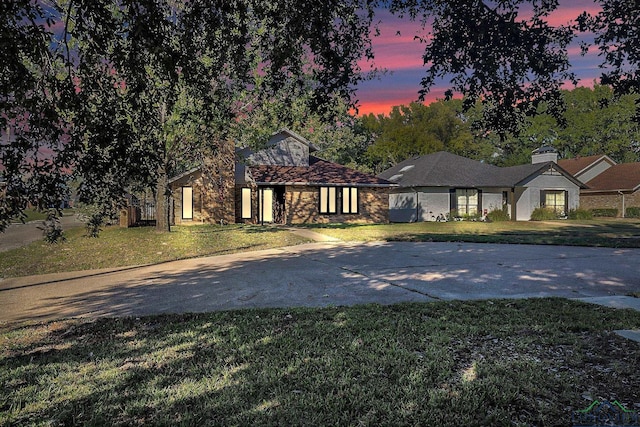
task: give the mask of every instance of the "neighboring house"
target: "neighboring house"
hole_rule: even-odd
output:
[[[640,207],[640,163],[627,163],[617,164],[605,154],[596,156],[582,157],[560,160],[558,164],[588,186],[580,191],[580,206],[586,209],[617,209],[618,217],[624,217],[626,209],[630,207]]]
[[[204,166],[187,172],[170,180],[174,202],[174,222],[178,224],[187,222],[264,223],[294,224],[309,223],[348,222],[388,223],[388,190],[396,185],[389,181],[324,160],[311,154],[317,150],[309,141],[292,131],[283,130],[273,135],[263,150],[255,151],[244,149],[235,151],[235,160],[222,165]]]
[[[505,209],[513,220],[529,220],[534,209],[543,206],[554,210],[561,216],[565,216],[569,211],[579,206],[579,190],[584,185],[556,164],[557,153],[546,146],[533,152],[531,164],[502,168],[445,152],[439,152],[406,160],[382,173],[380,177],[398,184],[398,188],[392,190],[390,197],[390,221],[395,222],[434,221],[447,217],[451,213],[457,216],[477,216],[482,217],[492,210]]]

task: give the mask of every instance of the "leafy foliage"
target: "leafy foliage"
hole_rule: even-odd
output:
[[[614,208],[594,208],[596,209],[591,209],[591,211],[594,217],[617,217],[618,213],[618,209]]]
[[[640,94],[640,4],[633,0],[599,0],[602,9],[597,15],[593,16],[585,12],[579,17],[577,28],[582,31],[593,31],[596,35],[595,41],[601,53],[603,73],[601,79],[601,83],[612,87],[617,97],[627,94]],[[636,121],[640,121],[640,101],[636,101]],[[587,50],[589,46],[584,44],[583,51]]]
[[[558,219],[558,213],[551,209],[542,207],[538,207],[533,210],[531,214],[531,221],[541,221],[554,220]]]
[[[625,217],[628,218],[640,218],[640,207],[627,207],[625,210]]]
[[[505,221],[510,221],[510,217],[508,212],[506,208],[502,208],[504,209],[496,209],[491,211],[487,213],[487,218],[490,222]]]
[[[309,108],[321,111],[338,98],[349,104],[354,86],[363,76],[357,61],[371,57],[369,30],[372,14],[356,0],[332,2],[263,1],[251,0],[224,2],[213,0],[182,2],[143,0],[53,1],[45,9],[40,3],[22,0],[3,4],[1,29],[12,49],[3,54],[7,77],[2,79],[2,128],[11,130],[1,150],[7,189],[0,213],[3,222],[21,212],[29,201],[45,208],[64,195],[64,184],[71,170],[80,182],[80,201],[105,207],[94,219],[98,224],[112,207],[119,204],[128,188],[155,185],[158,228],[168,229],[169,204],[168,177],[184,163],[197,162],[226,142],[231,128],[242,111],[238,103],[244,93],[252,94],[247,109],[255,108],[284,87],[294,86],[305,78],[310,80]]]
[[[369,114],[362,119],[363,124],[371,133],[375,140],[369,148],[367,153],[376,170],[380,171],[411,157],[444,150],[457,154],[473,158],[480,158],[491,155],[492,148],[480,140],[474,140],[470,125],[462,114],[462,103],[459,99],[449,101],[439,101],[426,106],[420,103],[413,103],[408,106],[394,106],[389,116]]]
[[[573,209],[575,210],[570,210],[568,214],[568,219],[577,220],[589,220],[593,219],[593,215],[592,211],[585,209]]]
[[[395,0],[390,2],[392,11],[420,21],[425,32],[420,41],[425,44],[424,62],[428,68],[422,82],[424,96],[438,80],[450,78],[452,87],[447,96],[452,97],[454,91],[465,95],[464,109],[472,108],[479,100],[483,105],[482,123],[503,137],[521,131],[525,116],[533,113],[541,101],[547,102],[554,116],[560,119],[563,108],[560,97],[560,89],[565,81],[577,82],[568,60],[567,47],[574,37],[572,29],[566,26],[552,26],[545,18],[559,6],[557,1],[532,1],[518,0],[494,2],[455,0],[415,1]]]

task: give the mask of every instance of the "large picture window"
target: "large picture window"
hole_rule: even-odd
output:
[[[459,215],[468,215],[470,216],[477,215],[479,210],[479,191],[476,189],[455,189],[456,204],[456,208]]]
[[[358,214],[358,188],[354,187],[343,187],[342,190],[342,214]]]
[[[336,187],[320,187],[319,204],[319,212],[322,214],[337,214],[337,194]]]
[[[567,207],[567,192],[563,190],[546,190],[542,192],[542,204],[545,208],[550,209],[560,216],[565,216]]]

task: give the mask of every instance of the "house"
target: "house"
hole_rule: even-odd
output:
[[[492,210],[505,209],[513,220],[529,220],[534,209],[542,206],[555,210],[561,217],[579,206],[579,191],[584,185],[556,164],[557,152],[549,147],[544,147],[533,152],[531,164],[508,167],[498,167],[442,151],[406,160],[378,175],[399,185],[389,195],[390,222],[435,221],[446,218],[452,213],[457,216],[483,217]]]
[[[594,155],[596,156],[581,157],[560,160],[558,164],[588,186],[580,191],[580,206],[586,209],[616,209],[618,217],[624,217],[628,208],[633,207],[640,208],[640,163],[626,163],[618,164],[606,155]]]
[[[384,179],[327,161],[313,155],[318,150],[309,141],[292,131],[285,129],[273,135],[261,150],[241,149],[230,155],[223,155],[218,159],[186,172],[169,180],[174,202],[174,224],[199,222],[296,224],[339,222],[388,223],[388,200],[389,190],[396,185]]]

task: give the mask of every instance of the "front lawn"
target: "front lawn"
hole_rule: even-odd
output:
[[[150,264],[160,262],[204,256],[263,249],[299,244],[308,241],[284,230],[268,227],[233,225],[224,226],[208,225],[172,227],[172,233],[159,233],[150,227],[132,228],[106,227],[97,239],[86,237],[86,231],[83,227],[65,230],[66,241],[56,244],[49,244],[43,241],[35,242],[24,247],[0,253],[0,277],[11,277],[58,272]]]
[[[109,318],[64,320],[47,323],[7,325],[0,329],[0,425],[311,425],[414,425],[435,426],[570,425],[572,412],[586,408],[595,400],[619,401],[630,410],[640,411],[639,344],[615,335],[614,329],[640,328],[640,312],[617,310],[560,299],[535,299],[364,306],[311,309],[269,309],[133,318]]]
[[[618,219],[616,220],[601,220],[579,221],[572,220],[536,222],[532,221],[524,222],[496,222],[492,223],[465,221],[461,222],[427,222],[395,224],[367,225],[335,224],[309,226],[315,231],[348,241],[460,241],[478,243],[542,244],[588,246],[640,248],[640,220]]]

